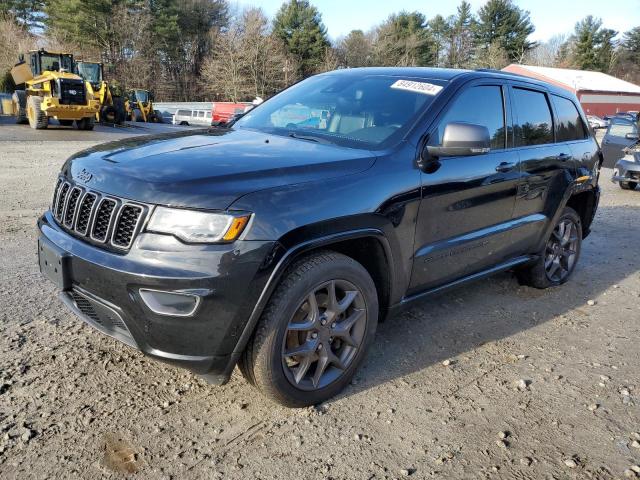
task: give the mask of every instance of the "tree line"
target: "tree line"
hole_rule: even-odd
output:
[[[181,101],[212,100],[249,100],[257,96],[266,97],[309,75],[338,68],[373,66],[427,66],[461,68],[502,68],[510,63],[595,70],[610,73],[636,83],[640,82],[640,26],[622,34],[603,25],[602,20],[589,15],[575,25],[574,31],[537,44],[529,39],[535,29],[528,12],[520,8],[511,0],[489,0],[475,13],[466,0],[462,0],[453,16],[428,18],[420,12],[397,12],[367,32],[355,30],[332,42],[323,23],[320,11],[307,0],[286,0],[272,20],[260,8],[250,7],[233,12],[227,0],[0,0],[0,90],[10,88],[10,80],[5,74],[16,61],[15,54],[36,46],[71,51],[79,58],[104,62],[106,77],[125,88],[147,88],[154,91],[157,99]]]

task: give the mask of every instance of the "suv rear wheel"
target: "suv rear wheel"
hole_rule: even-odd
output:
[[[582,229],[580,217],[572,208],[566,207],[558,220],[535,264],[520,269],[516,272],[520,283],[541,289],[562,284],[568,280],[578,261],[581,250],[582,234]]]
[[[350,257],[330,251],[322,251],[297,261],[289,270],[273,294],[239,363],[240,370],[247,380],[276,402],[289,407],[301,407],[320,403],[336,395],[350,382],[375,334],[378,317],[378,300],[374,282],[364,267]]]

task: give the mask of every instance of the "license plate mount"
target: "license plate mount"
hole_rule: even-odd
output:
[[[70,266],[70,257],[68,253],[43,238],[39,238],[38,243],[38,257],[40,270],[42,274],[56,285],[58,289],[65,291],[71,289],[71,282],[69,274]]]

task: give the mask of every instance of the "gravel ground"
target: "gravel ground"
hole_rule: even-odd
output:
[[[608,181],[611,171],[602,171],[603,195],[592,235],[584,242],[582,258],[571,282],[547,292],[519,286],[511,272],[447,293],[381,324],[375,345],[352,385],[339,397],[317,408],[290,410],[271,404],[248,386],[237,372],[226,387],[212,387],[189,373],[155,362],[82,324],[61,305],[52,286],[41,279],[36,264],[36,218],[49,204],[56,173],[66,157],[93,142],[0,141],[0,290],[0,477],[4,479],[77,478],[253,478],[257,479],[314,478],[352,479],[427,478],[600,479],[634,477],[640,470],[640,353],[640,278],[637,255],[640,232],[640,192],[623,191]]]

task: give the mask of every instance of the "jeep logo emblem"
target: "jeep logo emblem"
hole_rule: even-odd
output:
[[[77,90],[73,89],[70,89],[69,92],[72,95],[77,95]]]
[[[92,178],[93,174],[89,172],[85,169],[83,168],[78,174],[76,178],[80,181],[84,183],[88,183]]]

